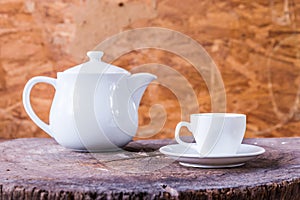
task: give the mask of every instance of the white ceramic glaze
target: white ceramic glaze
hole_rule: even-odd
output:
[[[189,167],[213,168],[235,167],[243,165],[246,162],[255,158],[259,155],[263,154],[266,150],[263,148],[258,146],[246,144],[241,144],[238,149],[237,153],[230,155],[210,155],[205,157],[201,157],[199,153],[197,152],[196,148],[197,144],[191,143],[189,147],[181,144],[177,144],[167,145],[160,148],[160,152],[169,157],[179,162],[181,165]]]
[[[192,146],[203,156],[207,156],[211,154],[224,155],[231,155],[236,153],[239,147],[242,142],[246,128],[246,117],[244,114],[226,113],[202,113],[200,114],[192,114],[190,117],[190,122],[179,122],[176,127],[175,134],[175,138],[178,143],[188,147],[190,146],[190,143],[185,142],[181,140],[179,136],[181,127],[186,126],[190,132],[191,131],[195,139],[197,146]]]
[[[34,123],[55,139],[62,146],[76,150],[101,151],[108,151],[115,150],[131,141],[136,132],[138,125],[138,109],[141,98],[147,86],[156,76],[147,73],[131,74],[125,70],[101,61],[102,52],[88,52],[89,61],[65,71],[57,73],[57,79],[41,76],[30,79],[25,86],[23,93],[23,103],[26,111]],[[42,121],[34,112],[30,103],[30,93],[33,86],[38,83],[46,83],[51,85],[56,89],[50,112],[49,125]]]

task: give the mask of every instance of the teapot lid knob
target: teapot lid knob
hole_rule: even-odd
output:
[[[100,61],[103,55],[103,52],[99,51],[90,51],[86,53],[88,54],[87,55],[90,59],[91,60]]]

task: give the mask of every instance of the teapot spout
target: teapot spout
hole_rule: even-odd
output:
[[[157,78],[155,75],[148,73],[137,73],[139,74],[134,74],[129,77],[128,77],[127,81],[129,90],[130,91],[134,102],[137,109],[139,107],[140,101],[143,95],[145,90],[151,81],[155,80]]]

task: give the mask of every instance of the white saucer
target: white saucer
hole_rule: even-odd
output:
[[[265,149],[261,147],[253,145],[245,144],[241,144],[237,154],[231,155],[211,155],[204,157],[200,157],[199,153],[192,147],[197,144],[192,143],[190,147],[186,147],[182,145],[178,144],[167,145],[160,148],[160,152],[175,160],[179,161],[179,164],[189,167],[212,168],[222,168],[235,167],[243,165],[247,161],[251,160],[264,153]]]

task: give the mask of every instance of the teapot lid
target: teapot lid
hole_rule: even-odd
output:
[[[87,54],[90,60],[89,61],[78,65],[64,71],[64,72],[69,73],[125,73],[129,74],[130,73],[126,70],[116,66],[106,63],[101,61],[101,57],[102,58],[104,53],[101,51],[88,51]]]

